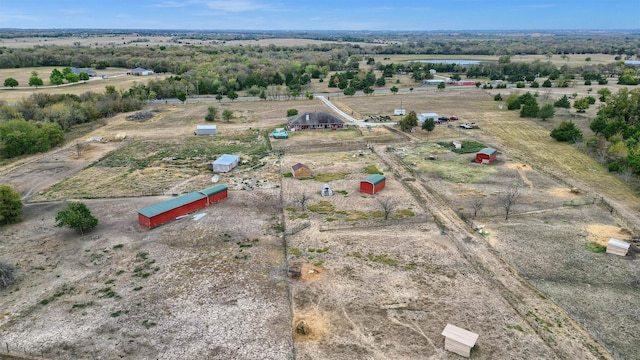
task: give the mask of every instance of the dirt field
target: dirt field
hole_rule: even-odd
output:
[[[29,353],[47,358],[284,359],[373,359],[458,358],[444,349],[443,328],[449,322],[480,334],[473,359],[530,359],[534,358],[629,359],[639,352],[632,339],[639,329],[634,304],[640,304],[637,247],[625,258],[588,252],[583,245],[611,237],[630,240],[640,204],[635,194],[571,146],[552,143],[545,128],[497,107],[490,92],[472,89],[330,99],[353,116],[393,113],[401,98],[405,109],[460,116],[459,122],[477,122],[480,129],[470,131],[440,125],[431,133],[400,134],[385,128],[292,134],[288,140],[271,140],[273,147],[289,147],[282,157],[270,154],[258,159],[244,154],[246,162],[218,180],[231,188],[229,198],[199,212],[207,215],[195,222],[191,216],[148,230],[137,225],[136,211],[178,193],[211,184],[211,171],[193,163],[205,163],[210,151],[237,148],[249,152],[261,147],[259,133],[283,125],[285,109],[328,111],[319,101],[235,102],[218,105],[235,111],[231,123],[218,122],[219,135],[210,141],[194,140],[193,127],[202,121],[208,105],[157,106],[153,119],[138,124],[119,115],[83,138],[126,134],[125,140],[94,144],[78,158],[74,145],[3,167],[0,182],[15,185],[28,202],[23,222],[0,229],[0,259],[18,266],[19,283],[0,293],[0,337],[13,353]],[[101,224],[85,237],[53,226],[55,214],[64,204],[60,200],[83,198]],[[436,142],[471,139],[499,149],[499,160],[488,166],[471,164],[472,155],[457,155]],[[373,167],[386,175],[386,187],[375,196],[359,193],[359,182]],[[521,198],[507,222],[497,200],[516,181],[523,184]],[[304,180],[280,176],[300,161],[312,169],[315,178]],[[184,144],[203,150],[180,166],[185,150],[174,146]],[[155,159],[152,143],[162,144],[175,155]],[[97,166],[107,158],[128,160],[121,168]],[[162,196],[141,196],[151,184],[162,184]],[[391,199],[394,209],[384,221],[380,200]],[[475,219],[470,210],[475,197],[486,199]],[[329,183],[335,195],[320,197],[322,184]],[[300,277],[287,276],[299,261]],[[300,207],[300,194],[309,195],[304,210]],[[130,165],[155,160],[139,170]],[[578,160],[586,169],[568,166]],[[580,194],[570,193],[570,187],[579,187]],[[360,145],[373,143],[373,152]]]

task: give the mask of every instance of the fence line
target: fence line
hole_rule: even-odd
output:
[[[377,219],[373,220],[357,221],[346,223],[331,223],[321,224],[318,230],[322,232],[326,231],[349,230],[392,226],[396,225],[417,224],[422,224],[429,221],[427,215],[420,215],[407,218],[384,220]]]

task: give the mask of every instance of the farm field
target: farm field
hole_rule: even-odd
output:
[[[208,104],[149,105],[155,116],[144,122],[127,120],[127,114],[116,116],[76,141],[100,137],[106,142],[89,142],[79,155],[73,142],[63,148],[1,167],[0,181],[17,187],[26,199],[24,222],[0,229],[0,253],[18,266],[21,281],[0,294],[0,336],[12,352],[51,358],[164,358],[369,359],[457,358],[443,349],[442,329],[449,322],[480,334],[473,359],[527,359],[536,358],[627,359],[638,352],[637,344],[629,341],[639,329],[632,304],[639,304],[637,245],[626,258],[588,251],[584,245],[614,237],[627,240],[638,233],[639,196],[570,145],[550,141],[547,126],[498,108],[491,90],[446,90],[396,94],[330,98],[335,105],[356,118],[390,114],[401,105],[408,110],[459,116],[459,122],[476,122],[480,129],[468,130],[439,124],[433,132],[398,133],[393,126],[293,133],[287,140],[266,139],[265,134],[286,123],[285,110],[330,111],[320,100],[223,102],[215,106],[234,111],[231,122],[218,122],[218,136],[197,138],[192,132],[206,114]],[[136,210],[178,194],[211,186],[210,160],[226,152],[242,155],[241,165],[229,173],[219,174],[218,182],[230,186],[229,198],[197,212],[206,216],[196,221],[190,216],[147,231],[136,223]],[[83,236],[53,226],[55,213],[71,199],[82,199],[100,220],[98,228]],[[488,166],[471,163],[473,155],[453,153],[450,141],[473,141],[499,149],[498,160]],[[507,221],[498,201],[514,182],[522,183],[520,200]],[[358,182],[372,172],[384,173],[386,187],[376,195],[360,194]],[[287,176],[295,163],[308,164],[314,175],[308,180]],[[394,207],[385,221],[381,202],[388,198]],[[333,196],[323,198],[319,193],[325,182],[333,189]],[[473,216],[473,201],[481,197],[484,206]],[[300,277],[289,276],[289,269],[300,263]],[[609,310],[611,302],[628,304],[614,313]]]

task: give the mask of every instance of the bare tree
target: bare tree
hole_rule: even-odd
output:
[[[80,142],[76,142],[75,148],[77,157],[80,158],[82,154],[86,147],[86,145]]]
[[[505,211],[505,220],[508,220],[511,212],[514,206],[516,205],[520,195],[519,188],[520,190],[521,184],[518,182],[514,182],[509,188],[506,193],[499,198],[499,202]]]
[[[383,211],[384,216],[384,220],[388,220],[389,216],[393,211],[395,208],[395,204],[390,198],[378,197],[377,200],[381,207]]]
[[[630,183],[633,178],[633,171],[630,167],[626,167],[620,171],[619,174],[620,178],[625,182],[628,183]]]
[[[300,193],[295,196],[294,201],[299,206],[302,211],[306,211],[306,205],[311,198],[306,192],[302,192],[304,193]]]
[[[475,218],[480,210],[484,207],[484,198],[483,198],[479,195],[473,199],[472,205],[473,213],[473,217]]]

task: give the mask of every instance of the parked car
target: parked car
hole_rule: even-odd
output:
[[[458,117],[456,116],[451,116],[449,119],[452,121],[458,120]]]
[[[439,117],[438,120],[441,122],[445,122],[450,120],[450,118],[445,116],[441,116],[443,117]]]

